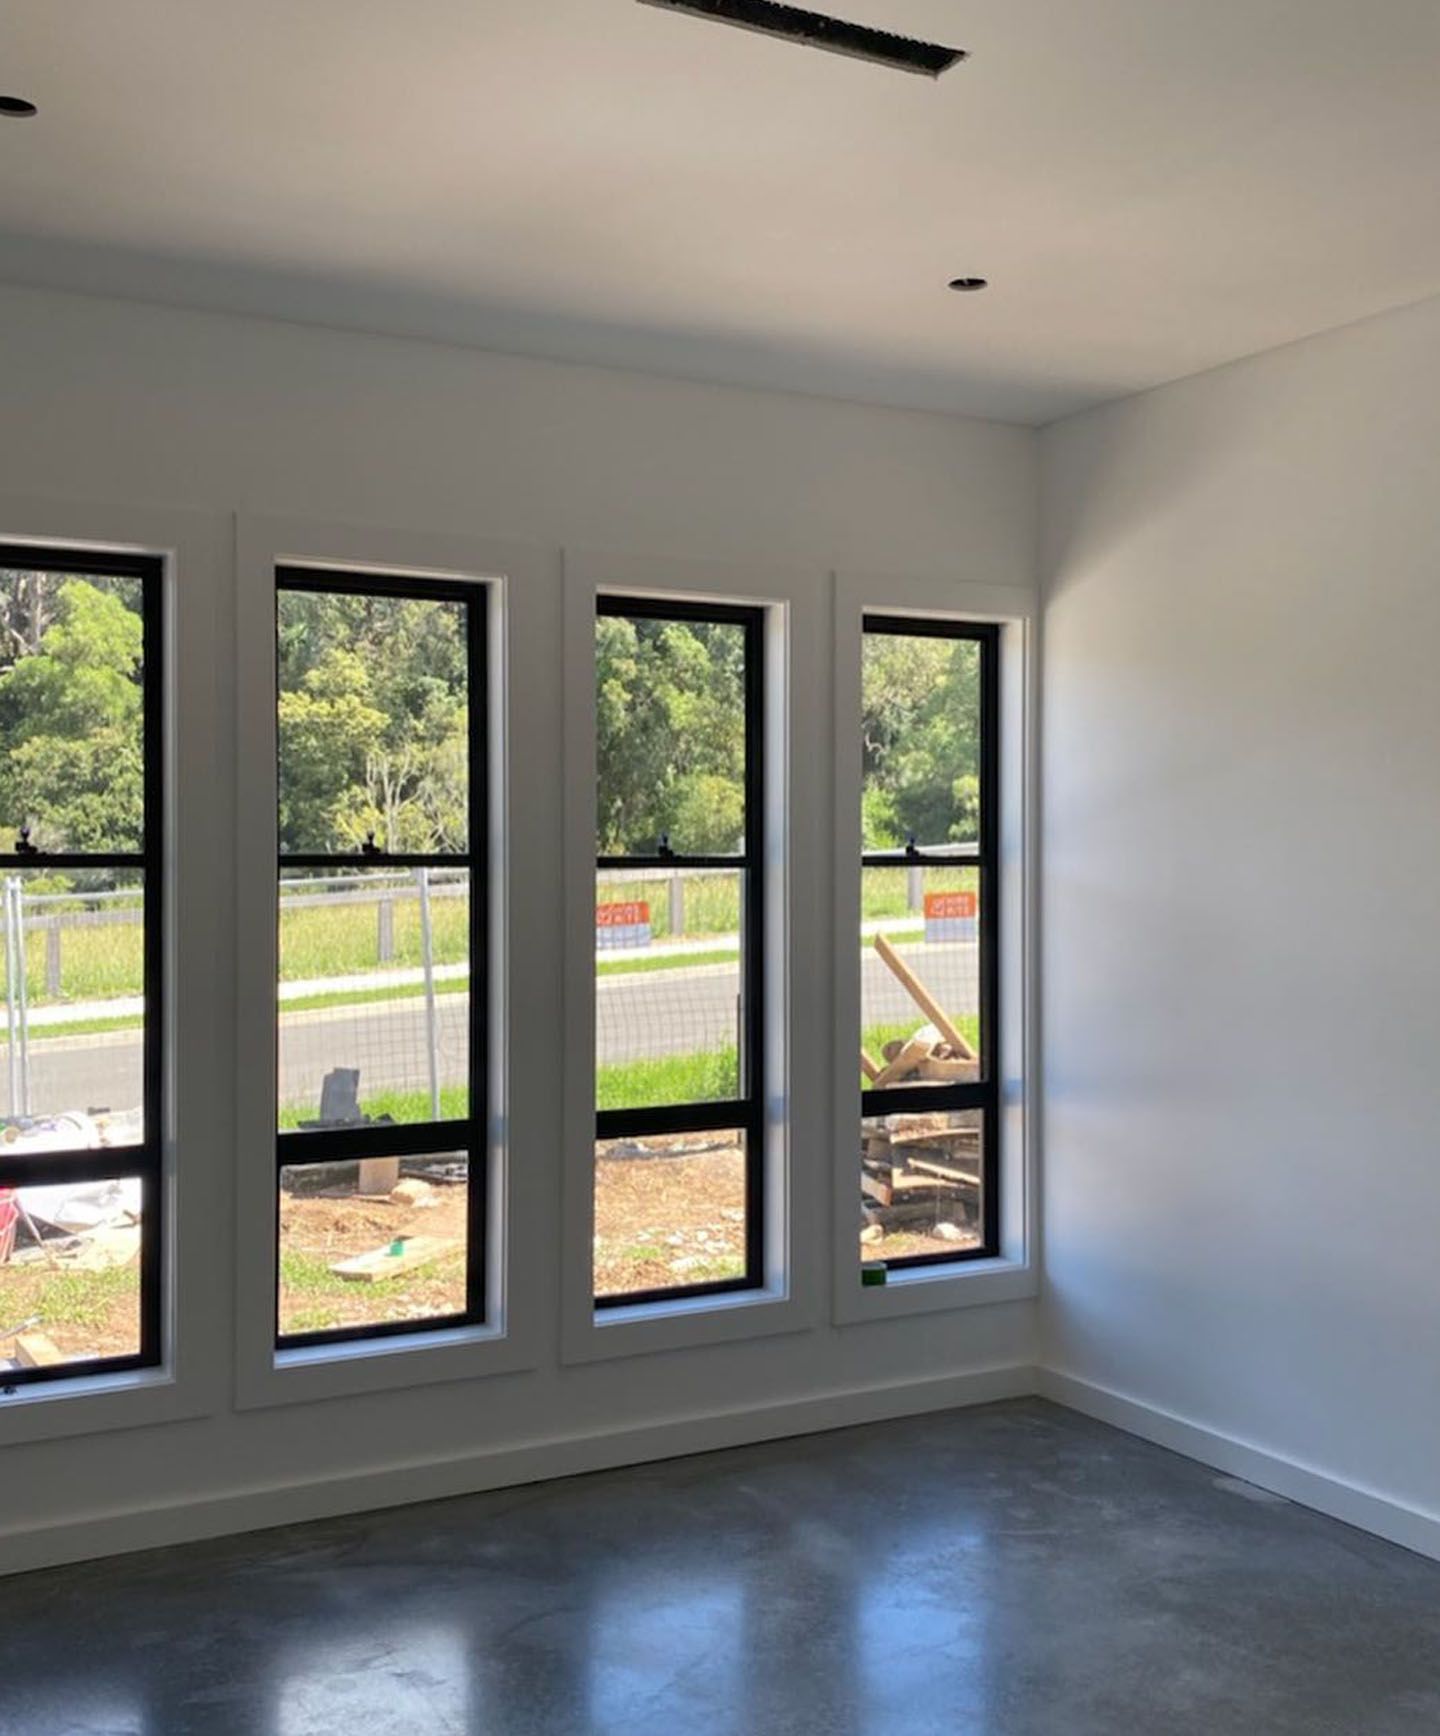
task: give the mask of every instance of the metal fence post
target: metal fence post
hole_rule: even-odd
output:
[[[7,1020],[8,1050],[9,1111],[12,1116],[20,1113],[20,1096],[16,974],[16,940],[14,924],[14,895],[16,880],[9,876],[4,886]]]
[[[44,924],[46,940],[46,994],[53,999],[59,999],[62,995],[62,931],[61,918],[57,915],[49,918]]]
[[[914,912],[923,909],[924,897],[923,867],[912,866],[907,869],[907,888],[909,909]]]
[[[385,964],[392,962],[395,955],[394,922],[394,898],[389,893],[382,891],[377,902],[378,921],[377,950],[378,963]]]
[[[28,1117],[31,1110],[31,1102],[28,1047],[28,965],[24,919],[24,884],[17,876],[14,880],[15,929],[17,938],[17,963],[20,1059],[21,1113]]]
[[[440,1099],[440,1078],[438,1044],[438,1029],[428,868],[416,869],[418,886],[426,1021],[427,1053],[432,1119],[438,1122],[441,1118]]]
[[[669,935],[672,940],[683,937],[685,924],[684,901],[684,883],[681,875],[677,871],[670,876],[668,894],[668,917]]]

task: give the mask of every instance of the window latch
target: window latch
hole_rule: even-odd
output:
[[[40,854],[38,848],[31,840],[30,827],[26,825],[20,828],[15,846],[15,854],[26,857],[34,857]]]
[[[661,834],[658,844],[657,855],[662,860],[674,860],[675,853],[671,846],[668,832]]]
[[[367,857],[378,857],[383,853],[377,845],[374,832],[370,831],[366,835],[360,850],[361,855]]]
[[[908,836],[905,847],[905,855],[908,860],[918,860],[921,854],[914,833]]]

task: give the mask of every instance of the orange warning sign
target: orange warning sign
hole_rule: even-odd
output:
[[[650,905],[645,901],[599,903],[596,908],[596,922],[598,928],[625,928],[651,925]]]
[[[924,912],[927,922],[942,920],[974,920],[978,914],[978,895],[972,891],[926,893],[924,901]]]

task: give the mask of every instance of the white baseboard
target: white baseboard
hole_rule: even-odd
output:
[[[211,1498],[119,1512],[99,1512],[0,1535],[0,1575],[278,1526],[415,1503],[1034,1394],[1035,1369],[1018,1363],[925,1380],[884,1384],[759,1407],[700,1414],[649,1425],[574,1437],[555,1438],[433,1461],[418,1461],[333,1479],[250,1489]]]
[[[1034,1389],[1038,1395],[1118,1428],[1427,1557],[1440,1559],[1440,1515],[1407,1505],[1294,1460],[1218,1432],[1128,1396],[1051,1369],[1037,1369]]]
[[[705,1413],[633,1428],[551,1439],[431,1461],[416,1461],[328,1480],[250,1489],[206,1499],[126,1511],[99,1512],[0,1535],[0,1575],[193,1541],[466,1494],[1036,1394],[1428,1557],[1440,1560],[1440,1515],[1418,1509],[1124,1395],[1051,1369],[1014,1364],[915,1382],[884,1384],[750,1409]]]

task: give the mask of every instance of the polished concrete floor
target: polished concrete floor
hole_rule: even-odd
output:
[[[1440,1730],[1440,1567],[1037,1400],[881,1425],[0,1581],[0,1730],[7,1736],[453,1736],[590,1736],[1242,1736],[1435,1736]]]

